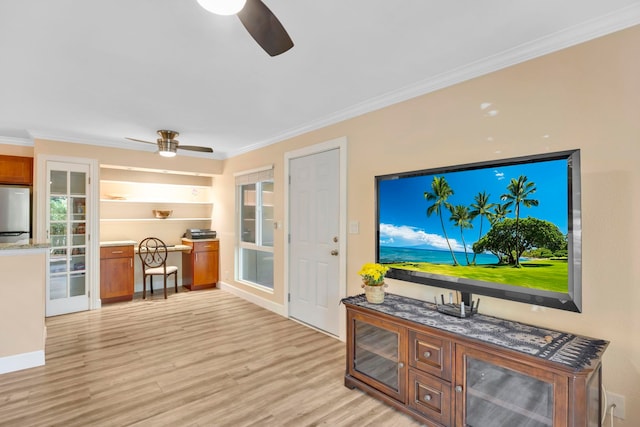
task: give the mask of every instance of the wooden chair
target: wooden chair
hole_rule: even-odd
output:
[[[168,266],[166,262],[167,260],[167,248],[165,244],[161,239],[153,237],[148,237],[141,241],[138,247],[138,253],[142,263],[143,273],[143,299],[146,299],[146,278],[150,277],[150,291],[153,295],[153,275],[162,275],[164,280],[164,298],[167,299],[167,276],[174,275],[175,292],[178,292],[177,274],[178,270],[178,266]]]

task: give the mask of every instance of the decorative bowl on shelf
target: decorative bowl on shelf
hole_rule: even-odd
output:
[[[170,210],[154,210],[152,211],[155,218],[164,219],[168,218],[172,213],[174,211]]]

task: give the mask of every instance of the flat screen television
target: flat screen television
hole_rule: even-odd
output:
[[[389,267],[386,277],[458,291],[467,305],[472,293],[576,312],[581,312],[581,218],[580,151],[574,150],[392,174],[376,177],[376,261]]]

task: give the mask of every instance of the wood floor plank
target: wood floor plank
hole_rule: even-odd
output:
[[[148,299],[108,305],[99,310],[47,318],[46,366],[0,375],[0,426],[235,426],[418,426],[417,422],[359,391],[344,388],[345,346],[342,342],[217,289],[171,294],[167,300],[156,295]]]

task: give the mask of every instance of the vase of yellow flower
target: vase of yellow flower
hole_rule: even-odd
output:
[[[388,267],[375,263],[365,263],[358,273],[362,277],[363,283],[362,287],[364,288],[366,297],[368,302],[378,304],[384,302],[385,290],[384,290],[387,286],[384,281],[385,274],[388,270]]]

